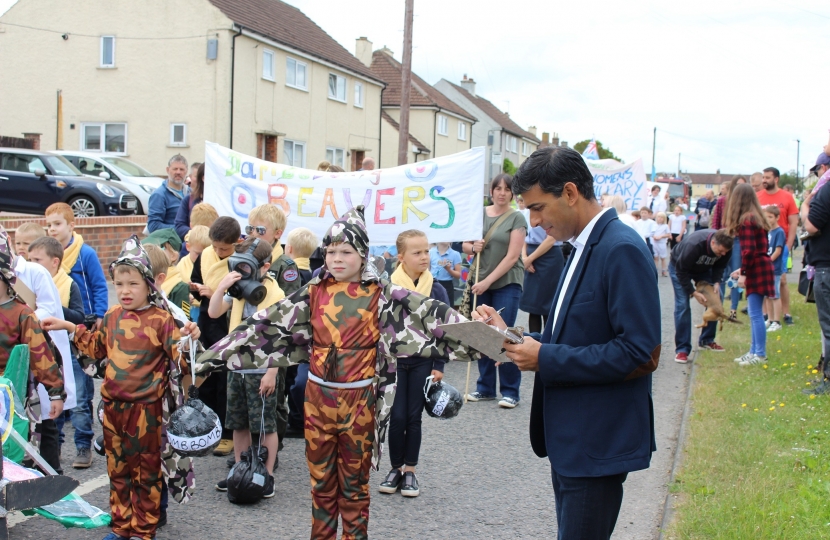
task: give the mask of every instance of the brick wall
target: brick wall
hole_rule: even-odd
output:
[[[133,234],[143,237],[142,233],[146,225],[147,216],[126,216],[122,217],[107,217],[77,218],[75,231],[84,238],[84,243],[90,245],[97,252],[106,276],[109,276],[109,265],[118,255],[124,240]],[[13,237],[13,233],[20,224],[26,221],[33,221],[45,227],[45,219],[41,217],[37,218],[25,218],[21,216],[0,216],[0,223]]]

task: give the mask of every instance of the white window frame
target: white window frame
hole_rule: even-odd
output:
[[[458,125],[458,140],[465,141],[467,140],[467,127],[465,122],[459,120]]]
[[[169,146],[183,147],[187,146],[187,123],[171,123],[170,128],[170,137]],[[182,141],[176,141],[174,136],[175,132],[175,128],[180,125],[183,129],[183,136]]]
[[[286,146],[290,144],[292,148],[292,162],[286,164],[294,167],[305,168],[306,164],[306,143],[303,141],[299,141],[287,139],[283,139],[283,155],[285,158],[285,150]],[[294,163],[296,160],[296,150],[298,146],[302,148],[302,153],[301,164]]]
[[[301,90],[308,91],[308,63],[300,61],[292,57],[286,57],[286,86]],[[304,75],[304,85],[299,85],[296,83],[297,79],[297,75],[300,67],[302,67]],[[289,82],[288,71],[292,61],[294,64],[294,83]]]
[[[328,91],[328,98],[332,100],[344,103],[347,103],[346,90],[346,78],[342,76],[335,73],[330,73],[327,81]],[[335,95],[332,94],[331,89],[330,83],[332,77],[336,77],[335,88]],[[342,88],[342,98],[338,95],[341,91]]]
[[[448,136],[448,117],[444,115],[438,114],[437,123],[437,131],[438,135]]]
[[[337,165],[345,169],[345,157],[346,153],[344,148],[340,148],[328,146],[326,148],[326,160],[333,165]]]
[[[128,122],[82,122],[80,132],[80,147],[82,151],[107,153],[124,156],[128,155]],[[124,125],[124,152],[110,152],[106,150],[106,125]],[[100,128],[100,149],[89,149],[86,147],[85,132],[87,127],[92,127],[95,126]]]
[[[99,68],[105,68],[110,69],[116,67],[116,41],[115,36],[111,35],[102,35],[100,39],[99,52]],[[104,63],[104,43],[106,39],[111,39],[112,45],[112,57],[110,63]]]
[[[506,135],[505,149],[513,153],[517,153],[517,139],[510,135]]]
[[[262,54],[262,78],[272,82],[276,82],[275,70],[276,60],[276,55],[274,51],[269,49],[263,49]],[[266,73],[266,69],[270,65],[270,74]]]
[[[359,82],[354,82],[354,106],[360,108],[364,108],[364,94],[363,90],[364,90],[363,84]]]
[[[522,141],[522,155],[524,156],[528,156],[529,154],[529,143],[525,142],[527,141]]]

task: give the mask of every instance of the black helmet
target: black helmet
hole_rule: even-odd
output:
[[[104,401],[102,398],[98,403],[96,410],[98,419],[102,427],[104,424]]]
[[[425,402],[425,409],[428,415],[440,419],[449,419],[457,416],[463,404],[462,396],[458,390],[447,383],[442,381],[435,383],[432,376],[427,378],[424,390]]]
[[[105,451],[104,440],[104,435],[99,435],[93,442],[92,448],[100,455],[104,456],[106,455]]]
[[[198,399],[190,398],[171,415],[167,429],[168,441],[176,452],[182,456],[206,456],[219,444],[222,432],[220,420],[215,412]]]

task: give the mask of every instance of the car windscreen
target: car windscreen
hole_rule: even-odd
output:
[[[127,176],[138,177],[156,177],[156,176],[138,165],[126,159],[115,157],[101,157],[100,159],[110,165],[121,173]]]
[[[49,166],[53,174],[61,176],[83,176],[79,170],[66,159],[62,156],[56,155],[43,155],[39,157]]]

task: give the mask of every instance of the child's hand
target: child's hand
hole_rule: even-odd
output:
[[[276,386],[276,381],[277,369],[271,369],[269,368],[263,376],[261,380],[260,389],[259,391],[260,395],[267,397],[274,393]]]
[[[191,321],[187,321],[181,331],[182,336],[190,336],[193,340],[198,340],[200,336],[200,330],[197,325],[197,324]]]
[[[223,277],[218,286],[218,289],[223,292],[230,288],[234,284],[242,278],[241,273],[233,271]]]
[[[443,372],[437,370],[433,370],[432,369],[431,374],[433,377],[433,381],[436,383],[440,382],[443,378]]]
[[[75,325],[67,321],[62,320],[52,316],[44,318],[41,322],[41,327],[44,331],[63,330],[72,333],[75,331]]]
[[[745,288],[746,277],[747,276],[743,275],[738,278],[738,287],[741,288]]]
[[[64,404],[64,400],[54,400],[50,402],[51,406],[49,416],[50,419],[54,419],[58,417],[63,412]]]
[[[199,295],[205,298],[211,298],[214,292],[209,286],[201,284],[196,284]]]

